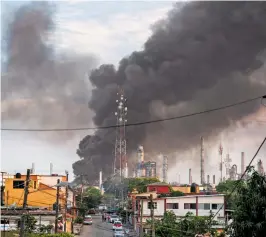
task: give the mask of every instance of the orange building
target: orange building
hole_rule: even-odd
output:
[[[28,206],[41,208],[45,209],[52,210],[54,205],[56,201],[56,193],[57,191],[55,186],[57,183],[57,179],[60,179],[60,182],[66,181],[66,176],[54,176],[30,174],[30,178],[29,191],[27,202]],[[26,175],[17,174],[12,178],[7,178],[5,181],[5,204],[8,206],[12,205],[18,207],[22,207],[23,204],[24,190],[26,178]],[[59,202],[62,207],[65,205],[65,188],[61,187],[60,190]]]
[[[55,207],[57,190],[56,186],[58,178],[62,182],[67,182],[67,177],[63,175],[44,175],[30,174],[29,192],[27,202],[27,207],[33,207],[41,209],[49,210],[53,210]],[[4,192],[5,206],[23,207],[24,189],[26,181],[26,175],[22,175],[18,173],[13,177],[9,177],[5,179],[5,190]],[[67,206],[68,207],[67,214],[67,230],[69,230],[69,226],[68,222],[72,222],[74,217],[75,199],[74,192],[70,189],[68,189],[68,193]],[[59,209],[61,214],[65,213],[66,195],[66,187],[60,187],[59,196]]]

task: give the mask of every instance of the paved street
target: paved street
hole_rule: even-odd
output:
[[[83,226],[83,228],[82,232],[80,236],[83,237],[111,237],[113,236],[112,225],[109,223],[103,223],[101,217],[102,216],[92,216],[93,220],[93,224],[90,226],[87,225]]]

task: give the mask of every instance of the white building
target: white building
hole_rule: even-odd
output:
[[[153,199],[154,207],[154,219],[161,219],[166,211],[172,211],[179,217],[183,217],[189,212],[193,213],[196,216],[208,216],[212,213],[215,214],[218,212],[214,219],[223,222],[225,218],[225,196],[222,194],[216,194],[212,195],[190,195],[177,197],[173,197],[157,198]],[[151,213],[150,206],[151,204],[149,199],[140,199],[139,200],[137,196],[134,202],[133,207],[135,208],[134,212],[136,217],[135,222],[136,232],[141,221],[141,203],[143,203],[142,214],[142,222],[145,223],[147,219],[150,219]]]

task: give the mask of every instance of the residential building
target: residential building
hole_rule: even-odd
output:
[[[208,216],[212,213],[218,212],[216,216],[215,215],[215,220],[224,222],[225,218],[225,197],[223,194],[207,195],[201,195],[203,194],[195,195],[191,195],[176,197],[172,197],[158,198],[157,194],[153,192],[154,214],[154,219],[161,219],[166,211],[173,211],[177,217],[183,217],[189,212],[193,213],[196,216]],[[142,222],[145,223],[147,219],[150,219],[151,213],[151,203],[148,197],[152,194],[150,193],[143,194],[136,194],[133,199],[133,210],[135,215],[134,224],[137,232],[141,222],[141,203],[143,203],[142,208]]]
[[[27,206],[37,208],[43,210],[51,211],[55,209],[57,190],[56,186],[58,178],[62,182],[67,182],[67,177],[63,175],[44,175],[30,174],[29,192],[27,202]],[[22,207],[23,204],[24,190],[26,178],[26,175],[18,173],[12,177],[5,178],[5,191],[4,189],[5,206],[14,208],[18,207]],[[69,218],[68,217],[68,221],[72,221],[71,219],[75,218],[76,213],[75,204],[75,196],[73,190],[68,187],[67,211],[68,215],[73,217]],[[59,207],[60,213],[62,216],[65,212],[66,196],[66,187],[61,186],[59,192]]]
[[[158,194],[165,194],[170,193],[170,185],[168,184],[163,183],[159,182],[155,182],[157,183],[148,184],[147,187],[147,192],[156,192]]]
[[[147,192],[155,192],[158,194],[168,194],[172,191],[171,190],[175,191],[179,191],[184,193],[185,194],[193,194],[197,193],[197,194],[204,190],[197,184],[187,185],[172,185],[164,183],[158,182],[155,183],[149,184],[147,186]],[[194,190],[195,192],[192,191],[193,187],[194,185]]]

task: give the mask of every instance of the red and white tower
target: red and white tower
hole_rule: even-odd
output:
[[[119,170],[119,175],[121,179],[128,176],[127,157],[126,158],[127,153],[126,138],[126,128],[127,118],[126,120],[127,110],[126,103],[127,101],[124,95],[124,92],[121,88],[117,94],[118,97],[116,101],[117,105],[117,110],[115,114],[117,118],[117,126],[115,148],[114,174],[115,172],[116,174]]]

